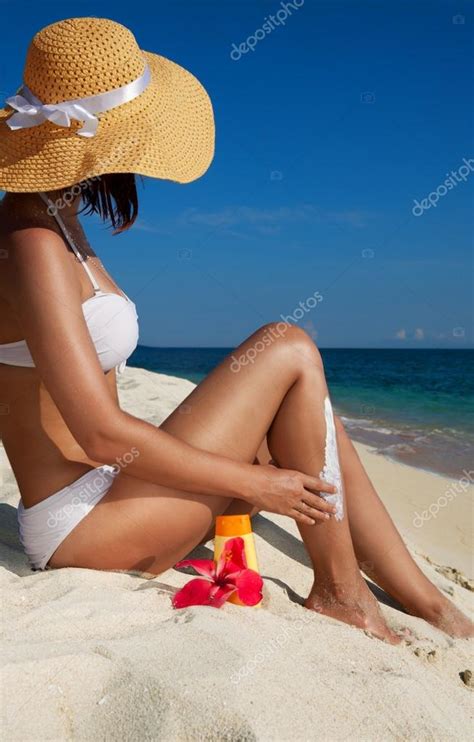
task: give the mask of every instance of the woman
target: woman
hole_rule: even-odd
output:
[[[362,628],[393,644],[400,638],[388,628],[358,566],[411,613],[456,636],[468,636],[471,624],[427,579],[415,565],[370,482],[339,419],[334,422],[320,354],[308,336],[298,328],[281,323],[260,328],[201,383],[159,429],[120,410],[115,379],[138,342],[136,307],[114,282],[88,244],[77,217],[81,204],[122,231],[132,225],[138,210],[134,173],[186,183],[204,174],[212,158],[214,142],[212,105],[195,77],[165,58],[141,51],[129,30],[109,20],[80,18],[62,21],[39,31],[29,47],[23,86],[0,114],[0,187],[7,192],[0,206],[0,377],[2,410],[0,433],[22,496],[18,513],[21,538],[33,568],[77,566],[98,569],[141,570],[158,575],[181,559],[210,532],[217,514],[266,510],[294,517],[317,575],[305,606]],[[265,443],[274,463],[255,461]]]

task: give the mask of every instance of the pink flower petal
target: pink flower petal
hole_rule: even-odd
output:
[[[211,582],[202,578],[195,578],[189,582],[173,596],[172,603],[174,608],[182,608],[194,605],[210,605],[211,593],[215,585]]]
[[[231,584],[222,586],[217,586],[216,585],[217,589],[213,595],[210,603],[209,604],[217,608],[219,608],[227,601],[231,594],[236,591],[236,586]]]
[[[217,564],[216,575],[218,579],[224,577],[228,574],[238,571],[247,567],[244,548],[245,546],[244,541],[241,537],[237,537],[228,540],[225,544]]]
[[[175,566],[175,568],[188,567],[192,567],[200,574],[213,580],[215,576],[216,568],[214,560],[196,559],[191,560],[185,560],[178,562]]]
[[[262,595],[263,581],[261,577],[256,571],[249,569],[245,569],[233,577],[232,581],[237,589],[237,594],[242,603],[248,606],[254,606],[262,600]]]

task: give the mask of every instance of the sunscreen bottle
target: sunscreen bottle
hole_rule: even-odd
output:
[[[244,542],[244,551],[248,568],[258,572],[258,565],[254,539],[252,531],[250,518],[248,514],[241,515],[224,515],[216,517],[216,522],[214,546],[214,559],[217,563],[227,540],[237,537],[241,537]],[[243,605],[235,593],[229,597],[229,602],[239,605]],[[261,605],[261,602],[256,605]]]

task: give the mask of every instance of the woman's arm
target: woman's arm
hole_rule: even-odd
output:
[[[18,231],[11,239],[13,244],[11,255],[12,284],[16,289],[10,297],[39,374],[74,438],[92,460],[105,463],[115,463],[134,447],[140,454],[126,467],[132,475],[159,484],[191,492],[245,499],[264,509],[281,511],[282,499],[300,496],[304,487],[321,490],[326,488],[319,480],[298,473],[299,481],[284,485],[281,471],[268,467],[256,467],[197,449],[162,430],[123,411],[111,396],[83,315],[80,286],[71,260],[60,237],[46,229],[35,228]],[[334,490],[327,484],[328,491]]]

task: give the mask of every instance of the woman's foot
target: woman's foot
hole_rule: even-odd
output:
[[[469,618],[448,599],[439,592],[433,601],[425,604],[420,608],[411,609],[407,607],[408,612],[412,615],[422,618],[437,628],[454,638],[470,638],[474,637],[474,624]]]
[[[394,645],[401,643],[401,638],[387,626],[376,600],[364,583],[355,587],[351,585],[346,587],[335,585],[326,586],[316,582],[304,604],[309,609],[362,629],[368,634]]]

